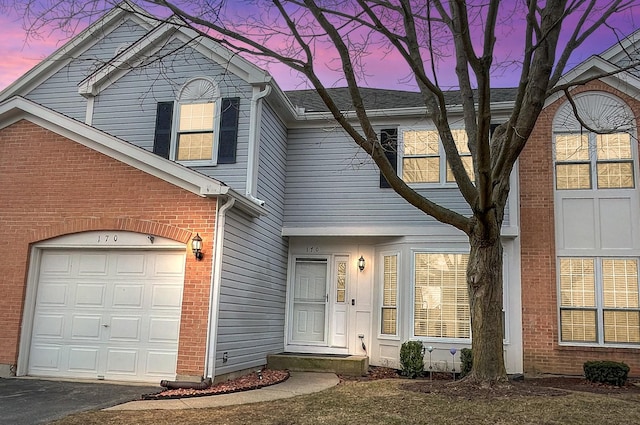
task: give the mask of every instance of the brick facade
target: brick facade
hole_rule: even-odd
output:
[[[564,96],[544,109],[520,159],[520,183],[521,247],[524,373],[582,374],[582,364],[589,360],[608,360],[623,361],[630,366],[632,375],[640,376],[640,349],[634,349],[564,346],[559,346],[558,312],[554,212],[554,183],[552,141],[553,118],[565,100]],[[600,81],[595,81],[575,90],[574,94],[586,91],[604,91],[618,96],[632,109],[636,117],[640,117],[640,102]]]
[[[207,336],[209,299],[216,209],[216,200],[201,197],[72,141],[27,121],[23,120],[0,130],[0,259],[0,330],[0,365],[16,365],[17,359],[29,259],[30,246],[42,240],[73,233],[97,230],[117,230],[137,232],[165,237],[185,244],[187,251],[177,371],[180,375],[203,376]],[[190,250],[190,239],[196,231],[203,237],[205,261],[196,261]]]

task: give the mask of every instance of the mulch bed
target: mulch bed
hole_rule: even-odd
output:
[[[354,377],[340,376],[342,383],[369,381],[378,379],[401,378],[404,382],[400,385],[403,390],[468,399],[489,399],[538,396],[562,396],[574,392],[584,392],[611,395],[625,394],[640,395],[640,380],[636,378],[630,378],[626,385],[621,387],[603,384],[591,383],[582,377],[550,376],[523,379],[511,381],[507,384],[487,388],[468,382],[463,379],[454,381],[450,373],[434,373],[430,380],[429,376],[412,379],[402,377],[396,369],[377,367],[371,367],[367,376],[361,377]]]
[[[196,397],[225,394],[256,389],[262,388],[282,382],[289,378],[289,372],[285,370],[275,370],[264,369],[260,373],[256,372],[223,382],[215,384],[204,390],[188,389],[170,389],[151,394],[146,394],[142,396],[142,400],[157,400],[174,399]]]

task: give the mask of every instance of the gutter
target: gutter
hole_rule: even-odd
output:
[[[206,345],[205,362],[204,368],[205,374],[213,379],[215,376],[215,363],[217,339],[218,321],[219,313],[218,315],[221,283],[222,279],[221,275],[222,269],[222,254],[224,243],[224,234],[226,214],[227,210],[233,207],[236,199],[229,197],[227,202],[218,209],[216,221],[214,255],[212,261],[212,266],[209,307],[209,320]],[[220,198],[218,198],[218,206],[220,202]]]
[[[259,121],[262,115],[262,99],[270,94],[272,89],[268,83],[262,91],[258,91],[254,87],[254,94],[251,99],[250,114],[248,157],[246,180],[246,196],[262,207],[266,203],[262,200],[256,198],[257,192],[257,180],[259,161],[258,157],[260,141],[260,125]]]

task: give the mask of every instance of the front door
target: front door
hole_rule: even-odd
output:
[[[337,256],[326,258],[297,258],[294,267],[294,277],[292,290],[289,341],[291,345],[302,346],[329,347],[343,349],[347,347],[347,317],[348,295],[347,291],[348,273],[348,256]]]

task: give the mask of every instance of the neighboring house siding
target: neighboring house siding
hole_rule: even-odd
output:
[[[86,101],[78,92],[78,84],[92,72],[114,57],[116,52],[120,46],[134,42],[146,34],[146,30],[131,20],[126,20],[107,35],[101,32],[95,35],[101,38],[86,51],[73,59],[50,78],[28,93],[25,97],[35,102],[80,121],[84,122],[86,114]]]
[[[253,219],[234,209],[228,211],[225,226],[225,234],[216,355],[216,376],[265,364],[267,354],[283,351],[284,332],[288,243],[281,235],[284,198],[284,188],[286,157],[286,129],[266,104],[263,111],[258,182],[258,197],[265,201],[265,208],[269,211],[268,215]],[[228,362],[222,362],[223,354],[228,352]]]
[[[374,227],[441,226],[439,222],[411,206],[391,189],[381,189],[378,169],[369,157],[343,132],[333,126],[325,128],[290,129],[287,174],[285,216],[285,227]],[[468,216],[470,209],[453,183],[447,187],[439,187],[431,189],[420,189],[419,193],[424,194],[432,201]],[[509,223],[508,210],[505,216],[505,226]]]
[[[4,261],[0,265],[2,296],[0,300],[0,364],[16,364],[25,297],[25,278],[28,274],[30,248],[32,244],[58,236],[87,231],[103,230],[110,233],[121,230],[166,237],[188,246],[193,233],[199,232],[205,243],[203,251],[213,253],[213,226],[216,216],[216,200],[201,197],[35,125],[23,120],[0,130],[0,220],[3,224],[0,228],[0,254]],[[177,372],[181,375],[200,376],[203,372],[207,336],[208,306],[211,270],[211,261],[197,261],[187,247]]]
[[[520,158],[521,224],[522,292],[524,371],[528,373],[582,374],[582,363],[591,360],[606,360],[623,361],[631,367],[632,373],[640,368],[640,349],[634,348],[583,346],[559,343],[557,260],[555,236],[554,193],[554,170],[552,137],[553,133],[553,119],[560,106],[567,100],[563,97],[544,109],[537,121],[536,126]],[[640,102],[599,81],[595,81],[575,90],[573,94],[588,91],[604,91],[619,97],[632,109],[635,116],[640,116]]]
[[[163,58],[156,64],[131,71],[107,88],[96,97],[94,108],[93,126],[148,150],[153,149],[157,102],[175,101],[181,88],[189,80],[198,77],[209,77],[218,85],[221,97],[240,97],[240,103],[238,141],[236,163],[213,166],[191,167],[205,174],[222,181],[240,192],[245,188],[250,101],[252,94],[251,86],[238,77],[230,73],[221,66],[206,58],[190,47],[180,48],[178,40],[170,42],[158,55]]]

